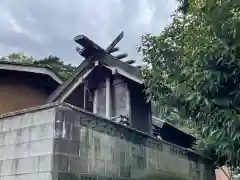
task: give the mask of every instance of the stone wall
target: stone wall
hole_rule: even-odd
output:
[[[161,171],[169,171],[180,175],[184,175],[186,179],[203,180],[211,180],[215,179],[211,162],[207,159],[190,151],[159,140],[149,135],[110,121],[80,109],[78,109],[67,104],[57,104],[56,104],[25,111],[2,117],[0,115],[0,180],[27,180],[31,179],[38,180],[71,180],[82,179],[86,180],[115,179],[132,179],[152,172]]]
[[[55,156],[53,164],[56,165],[54,171],[57,175],[59,180],[82,178],[83,179],[128,179],[136,178],[145,174],[158,171],[170,171],[184,176],[188,179],[201,180],[211,180],[215,179],[212,165],[210,161],[192,152],[154,138],[148,135],[112,122],[108,120],[69,106],[58,108],[56,114],[55,135],[54,148]]]
[[[54,117],[54,109],[46,109],[40,111],[1,118],[0,119],[0,180],[28,180],[32,179],[37,180],[48,180],[52,179],[51,174],[52,165],[51,162],[53,150],[53,133],[54,125],[53,127]]]

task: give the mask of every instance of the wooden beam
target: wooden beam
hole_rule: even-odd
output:
[[[115,47],[111,50],[110,50],[109,54],[119,51],[121,49],[119,47]]]
[[[93,109],[93,113],[96,114],[97,114],[98,100],[98,89],[95,89],[94,92],[94,96]]]
[[[78,77],[78,78],[75,82],[72,87],[70,87],[66,93],[61,97],[60,101],[62,102],[76,89],[79,85],[83,83],[84,79],[94,70],[92,69],[88,70],[85,74],[82,75],[84,76]]]
[[[139,78],[137,78],[132,75],[121,69],[116,67],[104,66],[105,67],[111,70],[112,72],[112,74],[120,74],[136,82],[140,84],[143,84],[143,80]]]
[[[111,106],[112,108],[111,103],[111,98],[112,100],[111,95],[111,81],[109,77],[107,77],[106,80],[106,118],[108,118],[108,120],[111,116]]]
[[[104,64],[110,67],[118,67],[115,69],[118,69],[118,73],[122,74],[123,75],[129,75],[125,77],[131,76],[129,78],[142,84],[142,77],[141,72],[136,69],[138,68],[133,67],[122,61],[117,59],[113,56],[111,54],[105,53],[107,52],[98,45],[86,37],[82,37],[82,36],[78,39],[79,38],[75,38],[75,41],[81,45],[85,48],[87,48],[87,50],[89,53],[91,58],[96,59],[104,65]],[[85,53],[81,55],[86,58],[90,57],[86,54],[88,53]],[[84,45],[89,45],[85,47]]]
[[[72,89],[70,89],[60,98],[60,102],[66,101],[65,100],[78,86],[83,83],[83,79],[82,78],[78,78],[78,79],[75,83],[71,88]]]
[[[124,36],[123,30],[113,41],[105,50],[107,53],[111,53],[110,52],[116,45],[116,43],[117,45]]]
[[[137,61],[133,60],[128,60],[126,61],[125,62],[125,63],[129,64],[133,64]]]
[[[76,47],[76,51],[79,52],[77,53],[81,55],[83,49],[79,48],[81,47]]]
[[[120,59],[126,58],[128,55],[127,53],[123,53],[125,54],[120,54],[115,56],[115,58]]]

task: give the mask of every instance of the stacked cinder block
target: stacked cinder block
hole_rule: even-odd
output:
[[[159,171],[166,171],[185,176],[187,179],[202,180],[214,180],[214,174],[211,161],[193,152],[155,138],[150,135],[138,131],[95,115],[67,104],[52,104],[25,111],[7,115],[0,117],[0,180],[27,180],[31,179],[38,180],[64,180],[83,179],[87,180],[108,179],[131,179],[136,178]]]
[[[54,109],[48,109],[44,110],[26,113],[27,114],[13,115],[0,119],[0,180],[11,180],[36,179],[34,180],[43,179],[51,179],[52,160],[53,148],[53,130],[55,117],[54,116]]]

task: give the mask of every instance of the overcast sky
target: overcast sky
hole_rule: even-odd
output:
[[[81,60],[75,49],[77,44],[72,40],[76,35],[83,34],[85,35],[103,47],[105,47],[123,30],[125,34],[124,38],[120,44],[121,51],[129,53],[129,59],[141,59],[138,55],[136,47],[140,42],[140,36],[145,33],[159,34],[165,26],[171,22],[171,14],[177,8],[176,0],[0,0],[0,56],[4,56],[11,52],[23,52],[28,55],[38,58],[44,57],[50,55],[58,56],[67,63],[78,64]]]

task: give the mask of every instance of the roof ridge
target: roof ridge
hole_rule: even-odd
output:
[[[108,53],[101,47],[85,36],[83,35],[79,35],[74,38],[74,41],[81,45],[83,48],[80,53],[80,55],[84,57],[85,59],[73,72],[70,77],[51,94],[47,101],[48,103],[50,102],[57,101],[65,92],[71,84],[75,82],[74,80],[80,75],[86,71],[89,67],[93,67],[95,65],[91,62],[93,62],[93,59],[98,61],[104,65],[119,68],[117,69],[121,71],[120,75],[121,74],[127,77],[129,77],[134,81],[142,84],[143,80],[142,75],[140,69],[120,60]]]
[[[0,65],[1,69],[4,69],[4,65],[6,66],[5,68],[9,70],[22,71],[36,73],[44,74],[49,76],[55,80],[57,82],[61,84],[62,83],[62,79],[49,65],[38,65],[25,62],[19,62],[5,61],[0,60]],[[14,68],[14,66],[26,67],[25,68],[27,69],[21,69],[21,70]],[[29,68],[40,68],[38,69],[32,70]],[[9,65],[10,67],[8,67]],[[13,67],[11,67],[12,65]]]
[[[48,68],[52,70],[52,67],[51,66],[46,64],[46,65],[41,64],[37,64],[26,62],[19,62],[7,60],[0,60],[0,64],[6,64],[19,65],[26,66],[37,67],[44,68]]]

